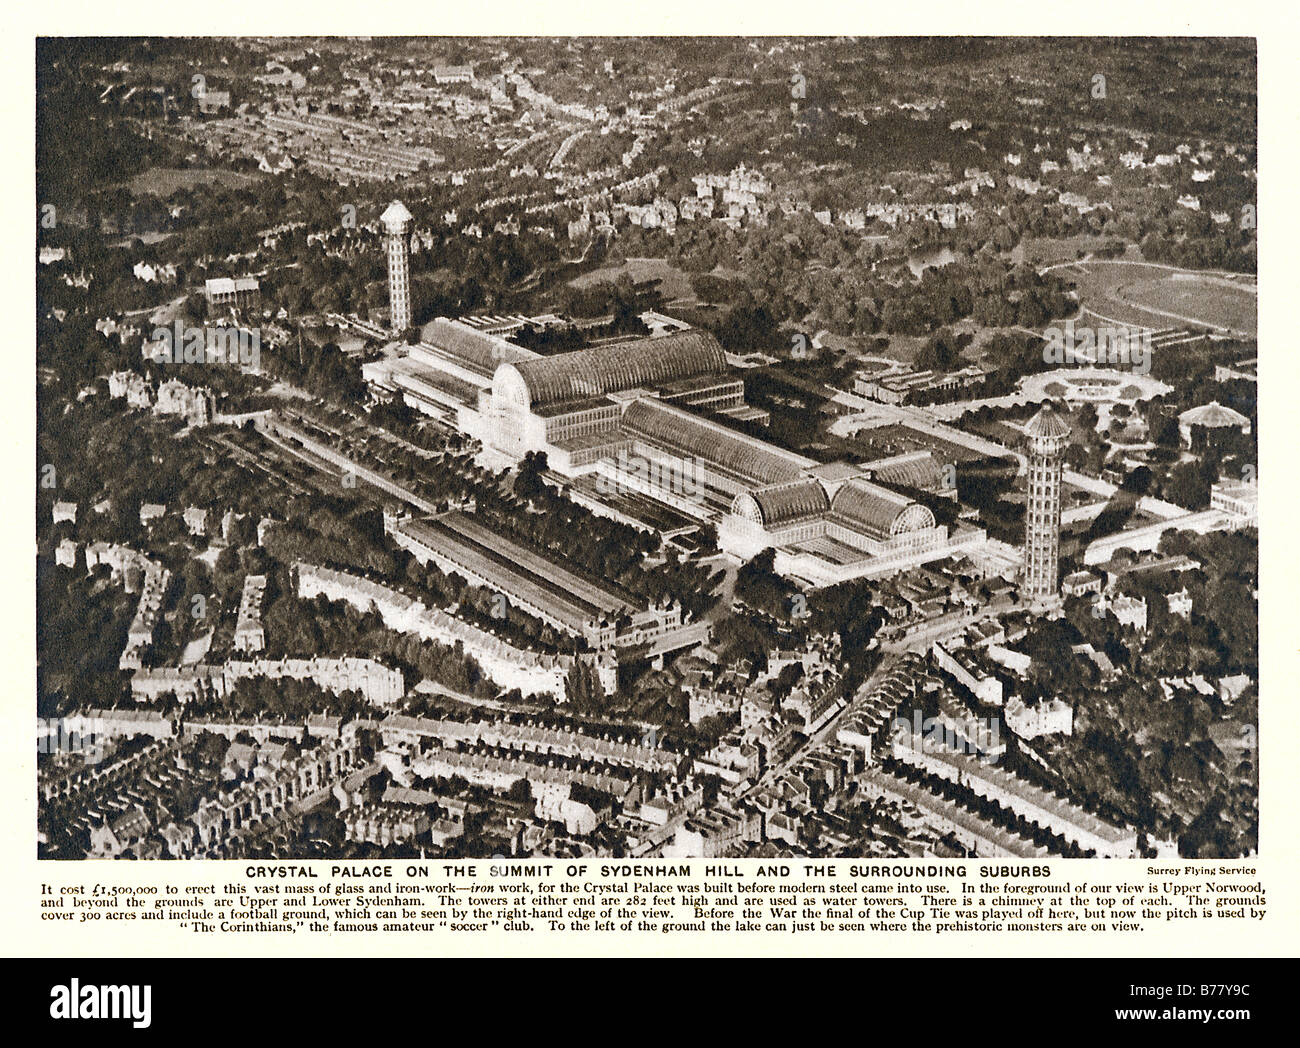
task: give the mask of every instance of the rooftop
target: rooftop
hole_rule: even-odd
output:
[[[1213,401],[1206,405],[1190,409],[1180,414],[1179,421],[1185,425],[1195,425],[1216,428],[1249,425],[1249,418],[1236,411]]]
[[[526,388],[532,404],[584,399],[638,387],[660,385],[699,375],[725,373],[728,369],[724,352],[714,336],[706,332],[692,329],[654,338],[604,347],[590,348],[519,362],[514,365]]]
[[[1071,431],[1068,424],[1050,403],[1046,403],[1040,410],[1025,426],[1025,433],[1031,438],[1056,438],[1067,437]]]
[[[404,231],[405,227],[413,220],[413,216],[405,206],[399,200],[393,200],[380,217],[381,222],[389,231]]]

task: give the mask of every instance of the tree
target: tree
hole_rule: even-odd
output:
[[[541,475],[549,468],[546,453],[528,451],[519,465],[516,477],[512,486],[512,491],[517,497],[530,500],[537,498],[547,489]]]

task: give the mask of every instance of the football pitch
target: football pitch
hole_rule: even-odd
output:
[[[1177,270],[1143,263],[1108,263],[1088,262],[1072,268],[1071,273],[1078,279],[1081,307],[1095,318],[1156,329],[1180,326],[1204,327],[1247,338],[1255,338],[1257,323],[1257,297],[1253,281],[1249,278]]]

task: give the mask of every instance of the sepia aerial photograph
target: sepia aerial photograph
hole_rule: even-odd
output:
[[[1245,37],[38,37],[35,122],[37,854],[41,859],[758,858],[1235,858],[1260,854],[1256,39]]]

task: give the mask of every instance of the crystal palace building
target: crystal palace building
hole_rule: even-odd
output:
[[[545,453],[549,468],[566,477],[591,481],[586,490],[633,492],[717,527],[722,549],[745,559],[770,546],[778,571],[816,585],[890,573],[984,543],[984,531],[960,522],[950,530],[917,495],[954,496],[931,453],[923,451],[865,463],[819,462],[740,431],[729,422],[762,415],[744,404],[744,382],[733,372],[713,335],[695,329],[543,357],[465,321],[440,319],[425,329],[425,338],[406,355],[365,365],[366,378],[378,389],[399,393],[412,405],[457,426],[507,462],[519,461],[529,452]]]
[[[405,355],[367,363],[362,371],[374,389],[399,394],[410,404],[476,438],[503,463],[518,461],[531,451],[545,453],[549,468],[586,493],[633,492],[693,519],[716,525],[721,548],[745,559],[773,547],[777,571],[815,585],[886,574],[980,545],[987,539],[983,530],[961,522],[951,526],[937,522],[927,496],[956,497],[930,452],[922,451],[864,463],[821,463],[738,430],[733,423],[766,416],[744,402],[744,385],[712,334],[694,328],[543,357],[503,338],[511,318],[440,319],[425,327],[423,339]]]

